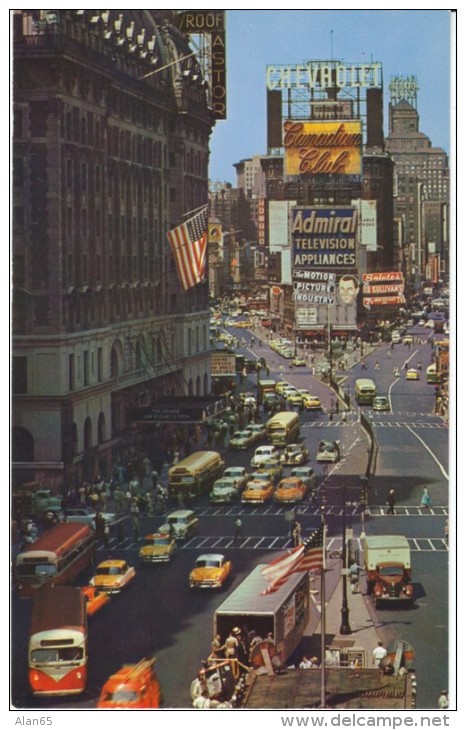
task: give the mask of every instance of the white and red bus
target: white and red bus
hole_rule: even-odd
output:
[[[70,583],[77,575],[89,565],[94,558],[95,552],[95,533],[89,526],[75,523],[61,523],[48,530],[25,550],[17,555],[15,563],[15,581],[20,597],[32,596],[37,589],[44,585],[54,585]]]
[[[81,693],[86,687],[88,654],[87,645],[87,617],[85,597],[80,588],[68,586],[44,586],[36,591],[33,601],[28,651],[29,682],[34,695],[64,695]]]

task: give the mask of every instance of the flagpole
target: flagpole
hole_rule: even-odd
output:
[[[204,203],[204,204],[192,210],[185,213],[181,214],[181,217],[184,218],[190,215],[209,207],[209,203]]]
[[[326,593],[325,584],[326,562],[326,533],[327,529],[326,525],[324,512],[322,510],[321,517],[323,528],[323,543],[322,558],[321,581],[321,695],[320,706],[325,709],[326,705],[326,678],[325,655],[326,612]]]

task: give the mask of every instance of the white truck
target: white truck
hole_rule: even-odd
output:
[[[373,598],[377,608],[383,601],[413,601],[413,586],[411,582],[411,563],[409,542],[406,537],[399,535],[376,535],[372,536],[362,535],[361,537],[366,573],[367,591]]]

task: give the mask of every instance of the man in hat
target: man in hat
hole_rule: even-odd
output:
[[[241,630],[237,627],[234,627],[231,631],[224,644],[225,650],[225,658],[236,658],[238,650],[239,638],[241,634]]]

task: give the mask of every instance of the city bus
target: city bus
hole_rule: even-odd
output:
[[[21,597],[31,597],[37,589],[44,585],[66,584],[72,580],[94,560],[95,550],[95,533],[89,526],[76,523],[60,523],[47,531],[26,549],[17,555],[15,563],[15,580],[18,592]]]
[[[225,467],[225,463],[218,452],[212,451],[198,451],[192,453],[188,456],[176,464],[170,467],[168,473],[168,483],[170,494],[185,496],[199,496],[210,489],[216,479],[222,475]]]
[[[68,586],[42,586],[34,595],[30,627],[28,651],[29,683],[34,695],[68,695],[82,693],[86,687],[88,654],[87,647],[87,618],[85,597],[80,588]]]
[[[279,446],[284,446],[295,441],[299,435],[300,429],[300,423],[298,413],[291,411],[282,411],[277,413],[267,421],[266,428],[267,440],[272,444]]]
[[[356,380],[355,385],[355,395],[356,401],[358,405],[368,404],[372,404],[374,398],[377,394],[376,386],[374,381],[369,378],[361,378]]]
[[[429,365],[426,370],[426,382],[432,384],[436,384],[441,381],[440,380],[437,373],[437,368],[435,363],[434,363],[430,365]]]

